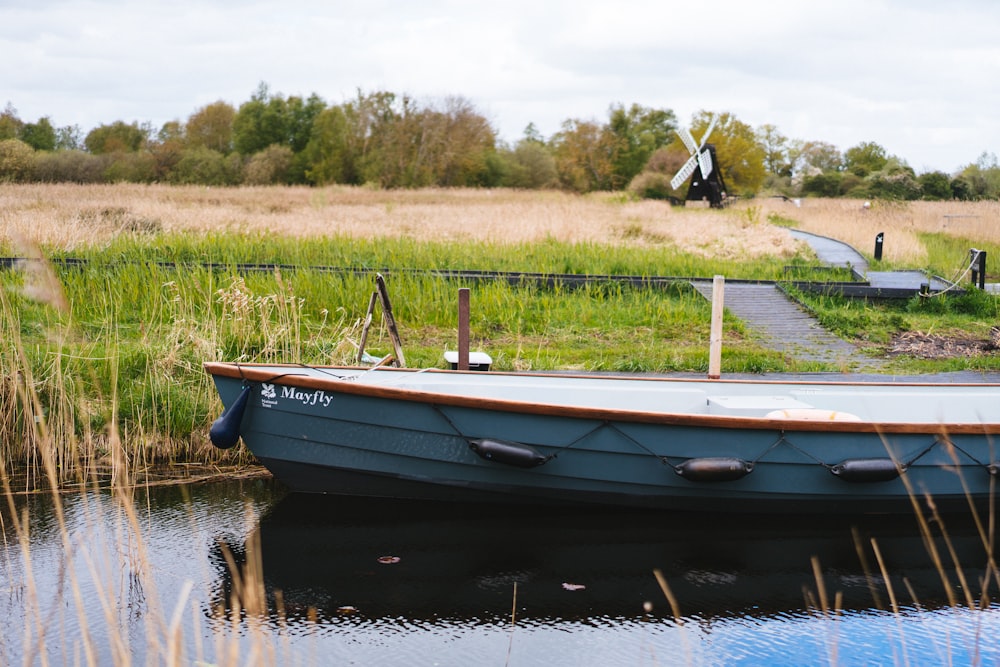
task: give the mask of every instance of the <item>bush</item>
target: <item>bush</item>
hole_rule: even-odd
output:
[[[922,174],[918,177],[918,181],[922,189],[922,198],[926,200],[949,200],[953,198],[953,193],[951,181],[945,173],[937,171]]]
[[[154,156],[148,152],[128,153],[119,152],[114,154],[103,175],[105,182],[112,183],[124,182],[139,183],[150,183],[156,181],[157,165]]]
[[[663,174],[657,172],[645,171],[634,177],[628,187],[628,191],[637,196],[644,199],[664,200],[672,198],[673,191],[670,185],[670,178]]]
[[[521,140],[513,150],[504,150],[499,154],[500,164],[497,170],[501,184],[507,187],[527,189],[534,189],[553,188],[558,186],[558,175],[556,170],[555,161],[549,149],[539,142],[527,140]]]
[[[34,158],[34,151],[28,144],[16,139],[0,140],[0,181],[20,182],[27,180],[32,170]]]
[[[892,174],[886,174],[882,172],[876,172],[869,177],[868,190],[871,197],[875,198],[893,200],[914,200],[919,199],[922,193],[920,183],[910,174],[904,171],[900,171]]]
[[[252,156],[243,171],[243,182],[250,185],[266,185],[287,183],[293,158],[293,151],[287,146],[274,144]]]
[[[238,155],[234,159],[230,159],[217,151],[204,147],[197,147],[183,151],[180,159],[169,175],[169,182],[176,184],[193,184],[222,186],[239,184],[241,175]]]
[[[825,172],[805,177],[802,183],[802,190],[803,194],[821,197],[838,197],[841,193],[841,185],[842,177],[840,173],[836,172]]]
[[[33,180],[54,183],[60,182],[87,183],[99,183],[104,181],[104,173],[109,163],[107,156],[96,156],[77,150],[63,150],[50,153],[40,153],[36,156],[32,176]]]

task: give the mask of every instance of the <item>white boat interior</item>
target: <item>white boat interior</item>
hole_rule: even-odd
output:
[[[293,376],[362,383],[429,393],[516,401],[538,404],[663,413],[820,420],[857,420],[884,423],[1000,423],[1000,384],[981,384],[830,382],[798,382],[751,380],[708,380],[626,376],[480,372],[459,373],[434,370],[407,370],[381,367],[371,369],[271,366],[241,366],[241,368],[269,372],[288,380]]]

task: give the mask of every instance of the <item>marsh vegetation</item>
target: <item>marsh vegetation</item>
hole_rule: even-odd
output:
[[[208,447],[205,435],[219,402],[201,365],[206,360],[291,361],[339,364],[353,361],[375,271],[385,273],[410,366],[443,366],[442,352],[456,345],[455,290],[472,287],[472,347],[490,352],[498,369],[565,369],[704,373],[708,364],[709,304],[689,288],[686,278],[725,275],[728,279],[783,280],[790,267],[817,267],[809,248],[790,237],[789,226],[838,238],[867,253],[877,232],[885,232],[883,267],[920,268],[937,275],[955,277],[973,245],[998,257],[997,203],[879,203],[868,209],[847,200],[750,200],[720,211],[633,200],[624,195],[496,190],[374,190],[354,187],[213,189],[200,187],[0,184],[0,255],[28,260],[0,273],[0,334],[4,374],[0,386],[0,442],[4,462],[36,462],[33,423],[43,420],[59,450],[57,471],[65,483],[82,470],[107,470],[115,460],[129,460],[132,479],[155,464],[188,462],[241,463]],[[900,303],[865,303],[801,295],[827,327],[882,355],[899,335],[913,332],[985,340],[996,321],[996,300],[988,294],[974,293]],[[789,359],[767,348],[738,319],[726,319],[723,372],[845,370]],[[580,285],[444,278],[440,272],[464,270],[675,278],[650,289],[609,280]],[[887,369],[897,372],[996,368],[1000,362],[987,352],[934,361],[895,355]],[[385,332],[377,328],[367,347],[374,352],[391,351]],[[108,437],[112,424],[121,437]]]
[[[876,232],[886,233],[884,265],[952,276],[973,246],[997,255],[996,203],[894,204],[862,209],[857,202],[752,200],[723,211],[678,208],[615,194],[581,196],[552,192],[271,188],[220,189],[155,186],[0,185],[0,256],[24,259],[0,273],[0,470],[6,503],[0,512],[11,615],[24,622],[0,643],[0,661],[58,660],[80,664],[129,664],[142,660],[172,664],[307,663],[322,643],[314,600],[297,609],[265,585],[259,542],[260,489],[251,481],[229,496],[206,500],[180,489],[160,508],[139,488],[165,466],[182,478],[193,462],[210,471],[254,468],[247,455],[210,448],[204,436],[220,405],[201,364],[210,359],[347,363],[353,359],[375,271],[386,273],[410,366],[442,366],[441,352],[455,343],[455,289],[473,288],[472,344],[491,353],[499,368],[704,372],[708,362],[709,303],[686,287],[685,278],[722,274],[732,279],[783,280],[789,266],[816,267],[815,257],[787,233],[788,226],[839,238],[867,253]],[[801,295],[829,327],[881,354],[900,333],[984,337],[997,320],[993,296],[972,292],[931,302],[862,303]],[[937,561],[956,638],[944,651],[977,656],[996,570],[991,558],[977,583],[960,586],[968,598],[955,597],[952,580],[966,582],[957,563]],[[764,348],[739,321],[726,320],[724,372],[842,370],[805,365]],[[604,280],[580,287],[445,279],[441,271],[467,270],[678,278],[654,289]],[[841,598],[828,601],[819,560],[803,616],[816,636],[832,630]],[[898,357],[887,368],[897,371],[996,368],[992,354],[932,361]],[[885,581],[892,612],[872,610],[872,618],[902,629],[910,612],[894,598],[887,567],[879,558],[873,586]],[[698,640],[696,626],[659,611],[663,646]],[[153,529],[173,522],[194,550],[198,572]],[[218,523],[235,532],[232,552],[200,529]],[[648,646],[648,613],[623,637],[636,646]],[[492,657],[509,645],[506,618],[485,650]],[[81,493],[65,504],[59,490],[110,486],[111,494]],[[984,518],[972,542],[992,545],[992,518]],[[377,330],[368,347],[389,351],[384,331]],[[288,549],[294,570],[302,568],[297,541]],[[922,519],[920,536],[932,542],[928,526],[945,522]],[[355,619],[353,606],[335,606],[333,613]],[[508,588],[499,591],[504,615],[510,609]],[[838,646],[817,651],[837,663]],[[637,581],[653,582],[645,563]],[[676,586],[689,573],[667,573]],[[51,491],[44,501],[29,491]]]

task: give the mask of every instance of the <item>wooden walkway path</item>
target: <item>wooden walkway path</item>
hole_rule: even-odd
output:
[[[746,323],[753,333],[760,337],[765,346],[800,361],[810,361],[834,365],[846,370],[874,370],[882,363],[879,359],[863,354],[856,346],[825,330],[812,315],[791,299],[773,283],[726,282],[724,290],[724,303],[726,310]],[[829,266],[851,268],[857,276],[868,273],[868,265],[863,256],[850,245],[825,237],[794,231],[793,236],[810,244],[820,259]],[[707,299],[712,300],[712,281],[695,280],[690,284]]]
[[[847,369],[873,368],[879,364],[879,360],[863,354],[857,347],[827,331],[804,309],[785,295],[776,285],[769,283],[754,283],[726,282],[724,289],[724,304],[727,311],[746,323],[749,329],[760,338],[763,345],[800,361],[810,361],[834,365]],[[707,299],[712,300],[713,281],[691,281],[692,286]]]

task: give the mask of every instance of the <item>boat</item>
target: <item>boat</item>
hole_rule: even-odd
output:
[[[1000,383],[984,383],[681,378],[577,373],[512,372],[211,362],[206,364],[226,409],[209,432],[216,447],[233,447],[241,438],[253,455],[292,491],[440,501],[595,506],[766,513],[908,513],[932,499],[937,510],[990,505],[1000,458],[993,443],[1000,434]]]

